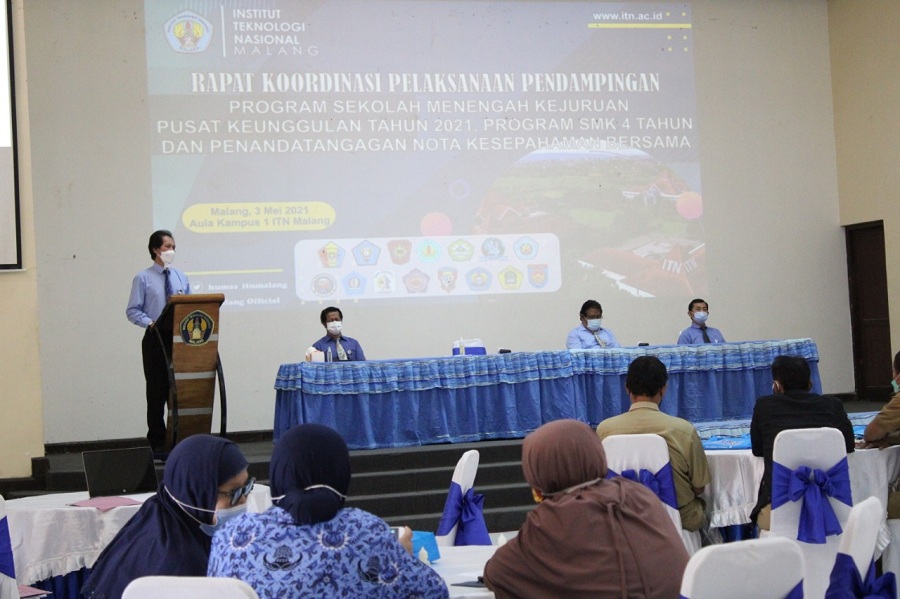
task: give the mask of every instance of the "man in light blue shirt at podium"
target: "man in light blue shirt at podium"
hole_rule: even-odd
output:
[[[600,303],[594,300],[587,300],[581,307],[580,315],[581,325],[572,330],[568,335],[566,343],[567,349],[604,349],[621,347],[612,331],[601,327],[602,313],[602,308]]]
[[[162,343],[166,343],[166,350],[171,352],[171,332],[161,338],[154,327],[172,295],[190,294],[191,290],[187,275],[171,266],[175,258],[175,242],[171,232],[167,230],[157,230],[149,237],[148,250],[154,264],[140,272],[134,277],[126,311],[129,321],[145,330],[142,342],[142,356],[146,387],[148,439],[156,457],[164,458],[166,454],[166,409],[170,392],[168,363]]]

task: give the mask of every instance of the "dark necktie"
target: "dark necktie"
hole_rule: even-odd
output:
[[[711,343],[711,340],[709,336],[707,331],[707,327],[705,325],[700,327],[701,329],[702,334],[704,343]]]
[[[167,267],[163,272],[165,279],[165,288],[166,300],[168,303],[168,300],[173,293],[173,289],[170,277],[170,271]]]

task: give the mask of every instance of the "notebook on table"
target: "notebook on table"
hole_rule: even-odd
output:
[[[153,492],[157,491],[158,481],[151,448],[146,446],[134,448],[88,451],[82,453],[84,470],[90,498]]]

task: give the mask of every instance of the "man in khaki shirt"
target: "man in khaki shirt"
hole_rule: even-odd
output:
[[[900,435],[895,434],[900,430],[900,384],[898,380],[900,376],[900,351],[894,357],[892,368],[893,378],[891,382],[894,393],[891,399],[880,411],[866,427],[864,432],[862,448],[878,447],[882,448],[900,443]],[[892,491],[888,499],[888,518],[900,518],[900,492]]]
[[[898,380],[900,376],[900,351],[894,357],[892,368],[893,378],[891,382],[894,394],[891,399],[881,410],[866,427],[864,433],[864,441],[868,444],[883,446],[896,443],[889,443],[888,436],[895,432],[900,431],[900,384]]]
[[[597,434],[602,439],[610,435],[647,433],[657,434],[664,438],[668,446],[676,493],[683,529],[694,531],[706,528],[705,503],[699,496],[710,481],[709,466],[698,433],[690,422],[661,412],[659,406],[666,392],[668,375],[664,364],[654,356],[640,356],[630,364],[626,379],[626,387],[632,404],[628,412],[605,420],[597,427]]]

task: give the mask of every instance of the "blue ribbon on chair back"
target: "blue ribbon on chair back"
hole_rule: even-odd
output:
[[[789,592],[783,599],[804,599],[803,586],[803,581],[801,580],[796,586],[792,588]],[[679,599],[691,599],[683,595],[679,595]]]
[[[864,581],[861,576],[852,557],[842,553],[838,553],[830,577],[830,583],[825,596],[828,599],[893,599],[897,598],[897,592],[895,575],[889,572],[880,577],[876,577],[874,560],[871,562]]]
[[[0,574],[6,575],[10,578],[15,579],[15,575],[13,555],[7,517],[0,518]]]
[[[492,545],[483,516],[484,494],[475,494],[471,487],[464,495],[459,484],[452,481],[441,519],[439,523],[436,536],[444,536],[449,534],[455,524],[457,528],[454,545],[458,546],[467,545]]]
[[[799,541],[818,544],[826,543],[826,536],[842,534],[842,529],[828,498],[832,497],[852,507],[852,499],[849,475],[848,461],[845,457],[827,471],[801,466],[794,471],[778,463],[773,463],[772,496],[772,510],[790,501],[802,501],[797,537]]]
[[[637,472],[632,469],[627,469],[619,473],[609,469],[606,478],[612,478],[619,476],[640,483],[652,490],[663,503],[677,510],[678,508],[671,465],[672,464],[668,463],[657,472],[653,473],[646,469],[641,469]]]

